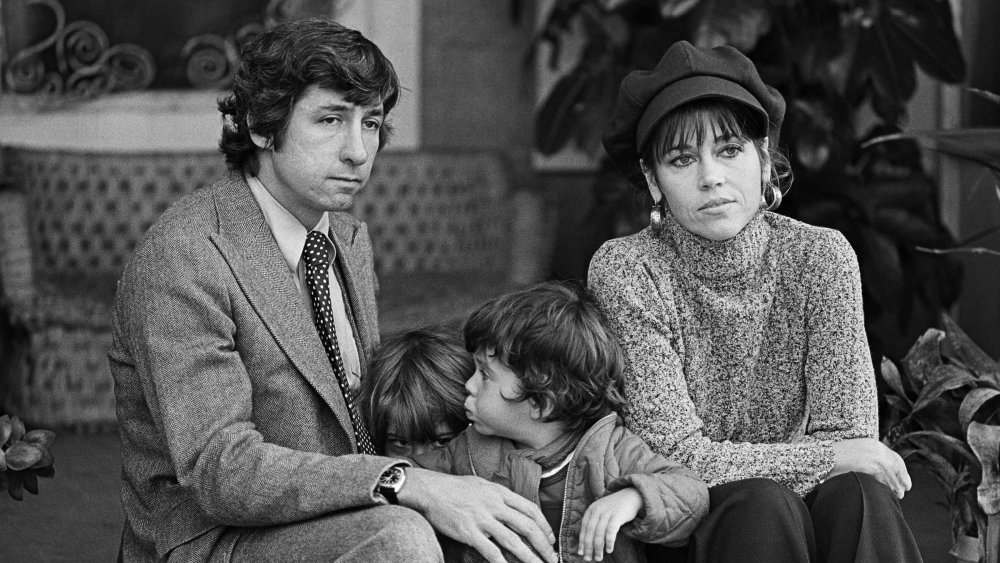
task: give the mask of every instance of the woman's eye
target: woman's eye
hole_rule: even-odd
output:
[[[729,157],[734,157],[743,151],[743,146],[740,144],[734,144],[725,145],[721,151],[724,156]]]
[[[392,445],[396,447],[405,448],[410,446],[410,444],[407,440],[398,438],[394,438],[389,441]]]
[[[675,166],[686,166],[692,163],[694,159],[691,155],[683,154],[670,160],[670,163]]]

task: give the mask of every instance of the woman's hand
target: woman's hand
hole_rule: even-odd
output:
[[[891,489],[898,498],[902,499],[906,491],[910,490],[912,483],[903,459],[899,455],[877,440],[869,438],[858,438],[835,442],[832,446],[834,454],[834,466],[827,478],[852,471],[871,475]]]
[[[602,561],[605,552],[609,553],[613,552],[616,537],[621,526],[635,519],[643,506],[642,497],[636,489],[630,487],[616,491],[597,500],[590,504],[586,510],[582,520],[579,541],[578,555],[583,556],[585,561]]]

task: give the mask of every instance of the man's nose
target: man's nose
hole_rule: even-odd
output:
[[[361,128],[361,123],[349,128],[346,134],[341,149],[341,159],[356,166],[362,165],[369,159],[370,155],[367,147],[365,143],[364,133]]]

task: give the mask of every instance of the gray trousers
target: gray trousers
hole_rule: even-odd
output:
[[[436,563],[443,561],[442,551],[433,529],[421,515],[410,509],[398,506],[386,505],[332,513],[308,520],[284,525],[255,528],[233,528],[221,536],[212,554],[211,561],[258,562],[307,561],[372,562],[387,563],[399,561]]]

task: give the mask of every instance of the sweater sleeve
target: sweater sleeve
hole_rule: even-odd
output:
[[[683,350],[676,325],[678,314],[671,292],[662,290],[655,280],[668,274],[653,267],[628,241],[613,241],[602,246],[592,260],[587,282],[618,337],[627,356],[626,391],[629,401],[627,421],[630,428],[656,452],[690,467],[710,486],[755,477],[772,478],[803,496],[811,491],[833,467],[833,454],[827,443],[800,442],[794,443],[742,443],[712,440],[703,433],[703,425],[689,394],[682,361]]]
[[[841,233],[827,231],[813,244],[810,263],[806,270],[812,278],[805,283],[811,288],[806,307],[806,353],[805,370],[809,418],[804,441],[814,443],[855,438],[877,438],[877,398],[874,371],[864,325],[861,284],[858,263],[852,248]]]

